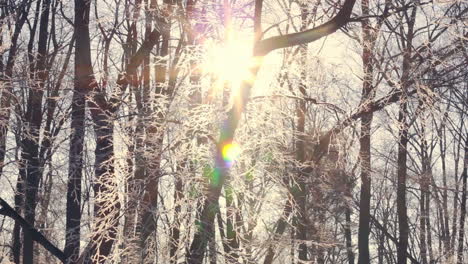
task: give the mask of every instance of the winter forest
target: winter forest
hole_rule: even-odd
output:
[[[468,1],[462,0],[23,0],[0,0],[0,264],[66,263],[271,264],[317,263],[322,264],[468,264],[467,189],[468,143]]]

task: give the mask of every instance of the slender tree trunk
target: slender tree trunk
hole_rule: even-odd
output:
[[[361,189],[360,196],[359,227],[358,240],[359,256],[358,263],[363,264],[370,263],[369,241],[370,227],[371,186],[371,130],[373,115],[374,113],[370,112],[363,115],[361,119],[360,146],[359,156],[361,167]],[[362,24],[363,54],[362,52],[363,70],[364,74],[361,104],[361,107],[365,107],[373,101],[375,93],[373,85],[373,74],[374,70],[373,53],[373,48],[375,45],[377,35],[370,24],[369,20],[363,20]],[[369,15],[369,0],[363,0],[361,5],[364,16]]]
[[[143,194],[142,207],[139,218],[141,228],[140,241],[144,259],[147,254],[147,250],[144,246],[148,237],[157,229],[157,223],[154,217],[154,212],[157,208],[159,189],[159,179],[161,175],[161,170],[160,166],[161,160],[161,154],[164,135],[162,121],[165,115],[166,107],[164,107],[149,111],[148,115],[157,116],[157,120],[148,125],[146,132],[146,146],[154,152],[158,154],[152,160],[148,160],[147,169],[147,175],[145,181]],[[167,64],[166,56],[168,55],[169,36],[162,36],[161,42],[161,46],[159,50],[159,57],[155,67],[156,95],[156,100],[160,100],[164,95],[168,95],[168,87],[166,86]]]
[[[397,253],[398,257],[398,264],[406,264],[407,257],[408,237],[409,228],[408,223],[406,200],[406,191],[407,163],[407,153],[408,133],[407,114],[408,116],[407,107],[408,109],[406,95],[402,100],[400,107],[398,121],[401,127],[399,134],[398,159],[397,200],[397,206],[399,229],[399,237]]]
[[[71,128],[72,132],[70,143],[69,156],[69,165],[67,195],[66,228],[66,239],[64,252],[69,262],[72,263],[78,259],[80,247],[81,204],[81,186],[83,163],[83,155],[82,157],[84,138],[86,96],[92,88],[93,77],[93,73],[90,50],[89,25],[89,21],[90,1],[75,0],[75,19],[74,23],[75,37],[75,78],[72,102]]]
[[[25,166],[22,162],[19,165],[19,171],[17,179],[16,190],[14,199],[15,205],[15,211],[19,214],[23,213],[24,199],[24,188],[26,176]],[[17,264],[21,264],[20,260],[22,244],[21,237],[21,224],[15,221],[13,232],[13,240],[12,244],[13,250],[12,248],[13,261]],[[19,142],[21,140],[16,140]]]
[[[51,202],[52,189],[54,185],[54,174],[51,167],[53,151],[53,143],[61,129],[65,121],[64,118],[58,122],[54,122],[55,118],[55,113],[59,96],[60,89],[62,86],[62,82],[68,69],[69,64],[76,38],[74,34],[68,45],[68,49],[59,73],[55,81],[54,85],[48,85],[45,105],[45,114],[46,118],[43,133],[43,138],[40,149],[39,158],[42,169],[47,165],[49,166],[49,170],[47,172],[47,176],[43,182],[43,189],[42,193],[45,198],[40,200],[40,204],[41,212],[36,223],[40,231],[45,228],[47,224],[47,217],[49,210],[49,206]],[[51,38],[55,38],[55,31],[57,2],[56,4],[52,4],[51,17]],[[51,262],[49,253],[44,261]],[[43,234],[51,233],[44,230]],[[50,65],[52,65],[53,57],[50,61]],[[60,48],[55,44],[54,44],[55,48]]]
[[[282,215],[278,221],[276,225],[276,227],[273,240],[274,240],[272,244],[268,247],[267,254],[265,258],[263,263],[266,264],[272,264],[275,254],[276,245],[274,244],[284,232],[286,230],[287,224],[287,220],[291,214],[292,210],[292,208],[291,201],[287,200]]]
[[[18,40],[22,29],[28,16],[29,10],[32,4],[28,0],[24,0],[18,5],[22,6],[17,13],[18,17],[13,34],[11,38],[9,52],[5,69],[1,80],[4,84],[0,101],[0,176],[1,176],[3,169],[6,152],[6,138],[8,131],[8,127],[11,109],[11,102],[13,70],[17,56],[18,46]],[[24,182],[26,178],[24,174],[23,165],[20,164],[20,168],[16,186],[16,190],[14,199],[15,205],[15,211],[21,214],[24,203]],[[12,237],[12,252],[13,260],[16,264],[20,264],[20,253],[22,245],[21,240],[21,227],[19,223],[15,221]]]
[[[455,253],[455,248],[457,233],[458,208],[459,194],[459,179],[458,175],[459,169],[459,164],[461,148],[461,142],[458,144],[454,144],[454,153],[455,151],[454,160],[454,177],[455,187],[454,195],[453,200],[453,207],[452,230],[452,235],[450,245],[451,243],[450,255],[454,255]],[[460,132],[463,128],[464,124],[463,115],[460,118]]]
[[[124,231],[128,253],[125,260],[126,262],[141,263],[145,263],[146,251],[145,252],[146,245],[141,239],[142,220],[141,220],[142,212],[148,210],[148,206],[143,203],[145,192],[146,184],[149,174],[148,166],[152,163],[145,155],[146,147],[146,141],[149,137],[147,131],[145,120],[152,116],[150,104],[151,68],[151,54],[149,53],[144,56],[141,72],[142,79],[140,82],[136,76],[132,76],[132,81],[129,89],[135,94],[135,98],[138,114],[136,118],[136,128],[130,137],[134,140],[133,145],[129,148],[129,152],[133,154],[133,157],[128,159],[129,169],[130,176],[127,183],[127,200]],[[131,25],[127,38],[126,50],[127,66],[135,54],[137,47],[137,30],[136,25],[141,7],[139,6],[134,8],[133,18],[126,18]],[[152,31],[154,7],[151,0],[145,0],[143,4],[145,12],[145,38],[148,39]],[[141,1],[135,4],[140,5]],[[131,127],[126,128],[131,131]],[[157,39],[161,37],[158,34]]]
[[[29,123],[31,135],[24,134],[25,138],[23,141],[24,160],[27,161],[27,168],[25,192],[25,220],[32,226],[34,226],[35,220],[36,197],[38,192],[39,182],[42,177],[42,170],[39,158],[40,142],[39,144],[40,129],[42,121],[42,99],[44,92],[44,88],[48,73],[47,70],[47,49],[50,0],[44,0],[41,9],[41,13],[38,46],[38,55],[36,67],[38,81],[34,88],[30,92],[28,102],[28,110],[26,113],[26,119]],[[24,232],[23,259],[23,264],[32,264],[34,256],[33,247],[33,238],[30,232]]]
[[[400,106],[398,120],[400,128],[399,133],[397,167],[398,165],[397,174],[397,206],[399,229],[399,238],[397,250],[397,264],[407,264],[407,254],[409,231],[408,217],[407,213],[406,196],[407,168],[407,148],[409,139],[408,134],[409,125],[407,120],[408,116],[408,98],[407,94],[408,90],[411,67],[412,51],[412,42],[414,34],[414,26],[417,7],[413,7],[411,15],[408,19],[408,28],[403,41],[406,43],[403,58],[403,65],[401,81],[403,94],[400,102]]]
[[[446,134],[445,123],[447,118],[447,114],[445,114],[441,124],[441,127],[438,134],[439,138],[439,143],[441,156],[442,174],[443,187],[442,198],[442,206],[443,216],[442,221],[443,229],[442,227],[443,233],[444,255],[448,255],[451,247],[450,240],[450,233],[449,222],[450,222],[448,210],[448,191],[447,180],[446,157]]]
[[[421,195],[419,203],[420,205],[420,221],[419,225],[420,231],[420,245],[421,263],[423,264],[427,264],[427,260],[426,231],[426,225],[425,221],[426,221],[425,209],[426,191],[424,190],[423,183],[424,180],[421,180]]]
[[[305,133],[306,115],[307,109],[306,100],[299,100],[296,109],[297,124],[296,129],[297,138],[296,141],[296,158],[300,167],[296,182],[297,186],[292,189],[296,191],[293,194],[295,200],[298,206],[297,210],[296,221],[293,223],[296,223],[297,232],[295,232],[297,236],[299,248],[298,251],[298,257],[300,261],[308,261],[309,259],[306,241],[308,238],[307,233],[307,194],[305,177],[306,171],[310,169],[305,167],[306,156],[305,151],[305,144],[310,144],[306,139]],[[301,81],[299,84],[299,97],[307,97],[307,87],[306,83],[307,75],[306,66],[308,45],[303,45],[299,48],[301,58],[300,62],[301,66]],[[306,30],[309,23],[308,12],[308,6],[305,4],[301,4],[301,31]]]
[[[87,33],[87,26],[89,22],[89,7],[76,5],[75,12],[75,34],[76,38],[75,57],[75,78],[72,102],[71,125],[71,134],[69,154],[69,164],[67,194],[66,229],[65,255],[70,262],[76,261],[79,255],[80,245],[81,207],[81,185],[83,165],[83,153],[85,126],[85,97],[91,87],[91,76],[93,75],[90,54],[85,51],[89,42],[89,30]]]
[[[457,259],[457,264],[462,264],[464,260],[464,249],[463,251],[464,245],[465,223],[466,214],[467,192],[468,169],[468,135],[465,135],[464,160],[464,166],[463,171],[461,176],[462,182],[462,193],[460,209],[460,216],[458,244]]]
[[[355,263],[354,258],[355,260],[355,256],[353,250],[352,240],[351,223],[351,217],[352,211],[351,209],[348,205],[345,212],[345,221],[346,219],[345,228],[345,236],[347,252],[348,263],[350,264],[354,264]]]
[[[4,71],[1,72],[0,80],[4,85],[1,93],[0,104],[0,177],[2,174],[6,152],[6,139],[11,109],[10,108],[11,104],[12,86],[13,71],[16,59],[17,59],[18,43],[19,37],[23,27],[29,14],[29,12],[32,2],[24,0],[17,4],[21,7],[17,10],[17,21],[15,25],[14,31],[10,41],[8,56]],[[14,257],[15,263],[19,263],[19,259],[18,254],[14,253]],[[13,251],[19,249],[14,247]]]
[[[95,197],[94,209],[95,223],[94,222],[93,236],[90,243],[86,249],[82,260],[86,263],[102,263],[109,254],[117,234],[118,220],[118,213],[120,206],[116,191],[116,183],[114,179],[114,174],[113,123],[112,116],[113,112],[108,105],[102,91],[96,91],[93,95],[93,100],[87,102],[93,119],[96,138],[95,161],[95,181],[93,185],[93,189]],[[75,26],[77,40],[76,45],[77,50],[75,54],[83,58],[83,68],[76,74],[84,79],[82,88],[90,89],[88,91],[96,90],[91,60],[89,29],[89,21],[90,1],[82,0],[75,0],[75,18],[77,23]]]
[[[420,221],[419,225],[420,231],[420,250],[421,254],[422,264],[427,264],[428,251],[427,249],[428,243],[427,239],[428,235],[427,225],[428,217],[428,210],[426,201],[429,195],[429,176],[428,172],[430,164],[428,164],[427,149],[427,143],[425,137],[425,119],[423,116],[422,120],[421,137],[421,156],[422,170],[419,181],[420,187],[420,199],[419,203],[420,215]]]
[[[427,237],[427,241],[429,256],[429,262],[430,264],[434,264],[434,255],[432,243],[432,236],[431,231],[432,229],[431,224],[430,195],[429,185],[428,183],[425,203],[427,204],[425,205],[426,213],[425,211],[426,217],[426,227]],[[431,176],[433,175],[428,174]]]
[[[423,263],[427,263],[427,257],[429,257],[429,263],[433,263],[434,259],[432,247],[430,203],[431,194],[430,191],[430,186],[432,182],[433,175],[432,174],[430,151],[426,137],[426,126],[427,120],[423,112],[421,120],[421,152],[422,173],[420,181],[421,195],[420,207],[421,215],[420,227],[421,231],[421,255],[423,259]],[[420,106],[423,106],[424,102],[420,101]]]

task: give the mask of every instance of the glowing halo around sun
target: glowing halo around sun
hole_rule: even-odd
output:
[[[223,85],[227,83],[233,88],[238,87],[242,81],[249,80],[253,78],[252,74],[250,70],[255,60],[252,57],[252,42],[249,40],[234,36],[230,36],[227,41],[220,43],[212,40],[205,43],[205,47],[207,51],[206,60],[201,64],[202,71],[206,74],[211,74],[222,85],[218,85],[218,87],[223,87]]]

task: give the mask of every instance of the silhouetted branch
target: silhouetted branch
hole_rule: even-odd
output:
[[[0,204],[1,206],[0,211],[0,215],[4,215],[10,217],[15,221],[20,224],[24,231],[25,232],[29,232],[34,240],[40,244],[48,251],[64,263],[65,263],[66,259],[65,254],[59,249],[55,246],[46,238],[45,238],[43,234],[33,227],[21,216],[4,200],[0,197]]]

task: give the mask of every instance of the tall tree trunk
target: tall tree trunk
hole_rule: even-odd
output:
[[[293,195],[298,208],[297,209],[296,222],[295,220],[297,230],[295,233],[297,237],[299,246],[298,255],[300,261],[308,261],[308,250],[306,242],[307,238],[307,205],[306,174],[309,169],[305,166],[306,159],[305,148],[305,144],[311,144],[306,140],[305,129],[307,109],[306,100],[299,100],[296,109],[297,124],[296,131],[297,136],[296,143],[296,158],[300,167],[296,182],[297,188],[293,188],[294,192]],[[307,77],[307,73],[306,69],[307,65],[307,45],[302,45],[299,52],[301,57],[300,64],[301,70],[300,68],[301,81],[299,84],[299,97],[307,97],[307,87],[306,83]],[[302,31],[306,30],[309,23],[308,5],[304,3],[300,5],[301,11],[301,25],[300,30]],[[316,239],[317,239],[318,234],[314,234]]]
[[[89,37],[89,3],[84,3],[80,1],[75,1],[75,42],[75,51],[74,60],[75,78],[73,95],[72,99],[71,128],[71,134],[69,154],[69,164],[67,194],[66,231],[65,247],[64,252],[69,262],[74,263],[79,256],[80,244],[81,204],[81,185],[83,165],[83,153],[85,126],[85,117],[86,97],[91,88],[93,73],[90,53],[88,53],[90,40]]]
[[[399,237],[397,253],[398,259],[398,264],[406,264],[407,257],[408,237],[409,228],[408,223],[406,200],[406,188],[407,166],[406,164],[407,160],[408,127],[407,120],[407,101],[406,96],[402,99],[400,106],[398,121],[401,127],[399,133],[398,160],[397,158],[398,166],[397,195],[397,206],[399,229]]]
[[[44,88],[48,73],[47,70],[47,50],[49,19],[50,0],[44,0],[41,9],[41,13],[38,46],[38,54],[36,70],[38,83],[33,84],[34,88],[30,90],[28,101],[28,110],[26,113],[26,121],[28,119],[30,135],[24,133],[23,146],[23,158],[27,164],[27,168],[25,192],[25,220],[32,226],[34,226],[35,218],[36,198],[40,180],[42,177],[42,169],[39,155],[40,145],[39,139],[42,120],[42,99],[44,92]],[[33,238],[30,232],[24,232],[23,259],[23,264],[32,264],[34,255],[33,250]]]
[[[358,263],[363,264],[370,263],[369,241],[370,227],[371,185],[371,130],[373,115],[374,113],[370,112],[363,115],[361,119],[360,146],[359,156],[361,168],[361,185],[360,200],[358,242],[359,254]],[[363,49],[362,53],[363,71],[364,75],[362,92],[361,107],[366,108],[368,104],[371,104],[375,96],[375,90],[373,84],[374,61],[373,60],[374,55],[373,52],[377,36],[376,31],[372,27],[369,20],[363,20],[362,25],[362,43]],[[363,0],[361,5],[363,16],[369,15],[369,0]]]
[[[429,262],[430,264],[434,264],[434,253],[432,243],[432,238],[431,229],[432,231],[431,224],[430,200],[430,196],[429,183],[427,187],[426,198],[425,203],[426,203],[425,207],[426,211],[425,213],[426,217],[426,223],[427,241],[429,256]],[[432,171],[429,171],[429,176],[432,177],[431,172]]]
[[[127,187],[127,205],[125,216],[124,234],[127,242],[126,247],[129,249],[125,261],[127,262],[144,263],[145,255],[145,244],[141,239],[141,235],[142,223],[141,219],[142,211],[148,210],[148,206],[143,204],[144,192],[149,173],[148,167],[150,164],[150,159],[145,156],[146,146],[145,138],[149,138],[148,131],[144,120],[152,116],[150,96],[151,74],[151,54],[149,53],[144,56],[141,72],[142,79],[140,82],[136,76],[132,77],[131,89],[135,95],[136,106],[138,114],[136,118],[136,127],[132,137],[134,141],[132,147],[129,148],[129,152],[133,154],[133,157],[128,159],[129,165],[129,172],[131,175],[128,180]],[[137,30],[136,25],[141,7],[136,5],[132,18],[127,19],[131,24],[131,28],[128,34],[126,46],[133,48],[127,48],[126,53],[127,63],[130,63],[131,57],[135,54],[137,46]],[[152,0],[145,0],[143,4],[145,8],[145,38],[149,38],[152,31],[152,26],[155,9]],[[129,126],[128,130],[133,129]],[[158,34],[157,39],[161,37]]]
[[[451,243],[450,255],[454,255],[455,253],[455,248],[457,233],[457,227],[458,214],[459,188],[459,184],[455,184],[455,188],[453,200],[453,207],[452,230],[452,235],[450,245]],[[459,169],[459,164],[461,148],[461,142],[460,140],[459,144],[454,144],[454,181],[455,183],[459,183],[459,179],[458,175]],[[460,122],[459,131],[463,131],[462,130],[464,126],[463,112],[460,117]]]
[[[449,222],[450,222],[448,210],[448,191],[447,180],[446,157],[446,149],[447,145],[446,134],[446,129],[445,124],[447,120],[447,113],[445,113],[441,124],[440,130],[438,130],[439,142],[441,156],[442,174],[443,187],[442,198],[442,206],[443,216],[442,221],[443,229],[443,234],[444,255],[448,255],[451,247],[450,240],[450,233]]]
[[[4,84],[0,101],[0,177],[3,171],[4,163],[6,152],[6,137],[8,132],[8,128],[11,109],[11,97],[13,88],[12,83],[14,65],[17,57],[18,45],[18,40],[22,29],[28,16],[29,10],[31,6],[31,2],[27,0],[24,0],[18,5],[22,7],[18,9],[17,14],[18,19],[15,25],[14,31],[10,41],[10,47],[6,65],[1,80]],[[20,169],[17,181],[14,200],[15,204],[15,211],[21,214],[24,203],[24,182],[26,178],[24,174],[24,170]],[[12,237],[12,252],[13,260],[16,264],[20,264],[20,253],[22,245],[21,240],[21,227],[19,223],[15,221]]]
[[[93,119],[96,138],[95,161],[95,181],[93,185],[93,189],[95,197],[94,208],[95,224],[94,222],[93,236],[90,243],[86,249],[82,259],[86,263],[102,263],[110,253],[112,246],[117,234],[118,218],[118,213],[120,206],[116,191],[116,184],[114,178],[114,172],[113,125],[112,116],[113,112],[107,103],[102,91],[97,91],[96,83],[94,78],[91,60],[89,29],[89,21],[90,1],[82,0],[75,0],[75,14],[76,50],[75,54],[83,59],[80,63],[83,67],[80,71],[75,74],[83,78],[81,89],[88,89],[86,93],[90,93],[94,89],[93,100],[87,102]]]
[[[466,214],[467,192],[468,169],[468,135],[465,135],[464,160],[464,168],[461,176],[462,180],[462,193],[460,209],[460,216],[458,244],[457,259],[457,264],[462,264],[464,260],[464,249],[463,251],[464,245],[465,223]]]
[[[425,185],[426,177],[425,173],[426,173],[424,168],[423,171],[423,175],[421,175],[420,184],[421,191],[420,192],[421,195],[419,203],[420,207],[420,221],[419,225],[420,231],[420,245],[421,263],[423,264],[427,264],[427,243],[426,236],[427,238],[426,221],[426,216],[427,218],[426,211],[426,205],[427,189]]]
[[[416,12],[416,7],[413,7],[411,15],[408,19],[408,29],[403,40],[405,43],[405,48],[403,58],[403,64],[401,81],[403,94],[400,102],[400,106],[398,118],[399,128],[398,150],[397,167],[397,208],[399,228],[399,239],[397,249],[397,264],[407,264],[407,254],[409,231],[408,216],[407,212],[406,197],[407,167],[407,158],[408,134],[409,125],[407,120],[408,114],[408,94],[407,96],[411,68],[412,50],[412,42],[414,34],[414,27]]]
[[[148,237],[157,229],[157,224],[153,213],[156,209],[158,201],[159,187],[159,179],[161,175],[161,167],[160,169],[162,154],[162,148],[164,133],[164,126],[162,123],[164,119],[167,108],[166,109],[167,104],[159,104],[164,105],[163,107],[159,106],[154,110],[150,110],[149,115],[154,115],[158,118],[149,125],[146,131],[146,135],[147,139],[146,144],[148,149],[152,149],[156,153],[156,157],[149,161],[147,165],[147,177],[146,175],[142,204],[143,204],[139,219],[141,228],[140,239],[143,255],[143,260],[147,254],[147,250],[144,246]],[[157,63],[155,67],[156,95],[156,100],[163,100],[165,95],[169,96],[168,91],[168,86],[166,86],[167,64],[168,62],[166,58],[169,53],[169,36],[162,36],[161,40],[161,44],[158,55]]]

